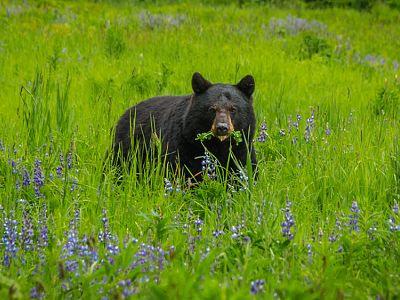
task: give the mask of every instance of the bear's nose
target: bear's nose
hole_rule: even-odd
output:
[[[217,134],[220,136],[224,136],[228,134],[228,125],[225,123],[218,123],[216,127],[217,130]]]

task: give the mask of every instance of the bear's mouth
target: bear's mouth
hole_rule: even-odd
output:
[[[229,138],[230,135],[226,135],[222,136],[218,135],[213,135],[220,140],[221,142],[225,141],[228,137]]]
[[[214,122],[211,128],[211,130],[212,134],[222,142],[229,138],[232,133],[234,132],[234,128],[232,123],[231,122],[227,123],[219,122],[220,123]]]

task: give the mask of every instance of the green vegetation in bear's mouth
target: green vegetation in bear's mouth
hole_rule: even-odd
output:
[[[205,140],[209,140],[214,136],[218,138],[212,131],[207,131],[209,132],[201,133],[197,134],[197,136],[195,140],[199,140],[200,142],[204,142]],[[240,142],[242,142],[243,141],[241,132],[239,131],[234,131],[229,135],[234,137],[233,138],[235,141],[237,146]]]

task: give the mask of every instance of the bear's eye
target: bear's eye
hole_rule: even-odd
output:
[[[236,107],[230,107],[229,110],[231,113],[236,113],[237,109]]]

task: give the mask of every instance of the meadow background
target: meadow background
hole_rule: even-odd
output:
[[[306,1],[192,1],[89,1],[5,1],[0,2],[0,263],[0,299],[150,298],[155,299],[397,299],[400,293],[399,260],[400,147],[399,142],[400,82],[398,77],[400,58],[400,4],[395,1]],[[259,162],[258,180],[244,170],[234,185],[220,178],[212,181],[206,169],[203,184],[188,191],[182,178],[163,172],[162,163],[150,162],[141,179],[127,172],[123,183],[116,184],[110,171],[103,174],[103,162],[112,140],[112,128],[126,108],[149,96],[191,94],[191,75],[197,70],[212,82],[235,83],[248,73],[256,79],[254,102],[258,130],[254,142]]]

